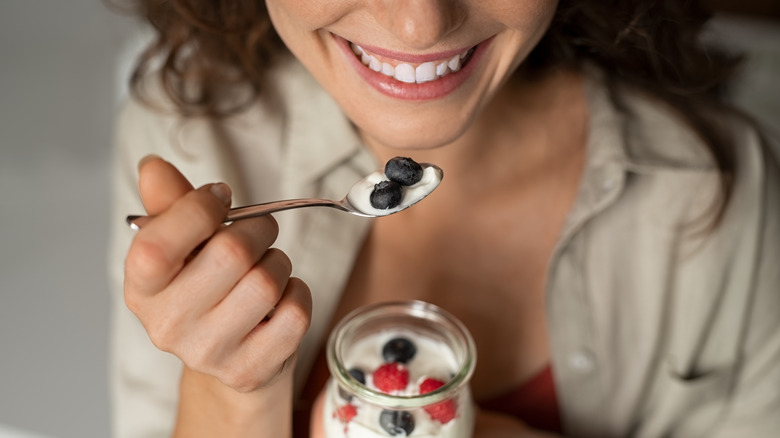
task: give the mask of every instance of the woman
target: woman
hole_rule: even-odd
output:
[[[477,343],[479,362],[471,387],[479,409],[475,436],[769,436],[780,428],[780,321],[780,278],[771,263],[779,256],[778,168],[751,126],[717,99],[734,62],[697,44],[697,33],[705,18],[693,2],[451,1],[191,1],[138,1],[138,9],[158,30],[158,39],[141,63],[133,84],[141,99],[129,102],[120,117],[114,275],[125,296],[115,307],[114,379],[117,436],[284,436],[309,434],[304,418],[312,415],[311,437],[321,434],[322,345],[332,325],[349,310],[373,302],[412,298],[430,301],[452,312],[469,327]],[[402,213],[372,221],[335,212],[309,209],[222,225],[228,206],[294,197],[341,198],[353,182],[399,154],[441,166],[446,180],[429,198]],[[142,208],[157,217],[136,234],[124,228],[121,218]]]

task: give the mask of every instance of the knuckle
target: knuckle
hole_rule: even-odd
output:
[[[174,343],[171,340],[168,334],[158,330],[147,330],[151,342],[156,348],[162,351],[172,353]]]
[[[208,205],[209,203],[194,197],[196,195],[193,195],[193,199],[189,200],[187,214],[190,222],[199,226],[212,228],[215,224],[219,222],[219,218],[213,208]],[[199,194],[195,190],[194,194]]]
[[[212,241],[215,246],[217,263],[221,265],[229,265],[238,264],[247,266],[251,266],[255,261],[256,256],[250,243],[246,240],[235,234],[224,232],[218,234]]]
[[[250,290],[250,295],[260,304],[276,304],[281,297],[282,291],[271,274],[266,270],[256,267],[247,274],[247,286]]]
[[[134,293],[125,285],[124,295],[124,299],[126,307],[134,314],[137,316],[140,316],[142,309],[142,300],[139,294]]]
[[[184,348],[179,354],[180,359],[191,368],[207,374],[214,373],[216,368],[213,345],[205,342],[194,342],[191,344]]]
[[[241,227],[244,231],[246,233],[252,236],[268,248],[276,239],[279,233],[279,226],[275,219],[270,215],[264,215],[237,223],[233,223],[230,227]]]
[[[171,264],[162,245],[157,242],[144,238],[139,235],[134,241],[128,251],[127,257],[125,261],[125,270],[127,275],[131,277],[137,277],[142,279],[146,279],[158,277],[164,274],[169,268]]]
[[[302,337],[310,327],[311,321],[311,314],[307,307],[297,304],[288,306],[282,314],[284,321],[284,325],[293,333],[298,337]]]
[[[275,248],[270,248],[266,253],[265,257],[267,257],[274,260],[277,265],[281,267],[282,271],[287,278],[291,274],[293,267],[292,262],[287,254],[283,251],[279,249]]]
[[[274,240],[278,236],[279,230],[279,226],[277,222],[273,216],[269,215],[265,215],[258,218],[261,222],[260,223],[266,231]]]
[[[282,293],[280,289],[276,287],[261,286],[259,283],[249,281],[247,285],[248,291],[247,295],[250,305],[259,309],[267,309],[274,306],[278,302],[281,297]]]
[[[156,321],[147,328],[147,332],[152,343],[155,347],[162,351],[174,354],[177,354],[177,347],[180,343],[179,331],[175,328],[179,325],[175,323],[173,318],[163,318]]]

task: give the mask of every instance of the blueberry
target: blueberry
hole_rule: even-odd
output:
[[[391,180],[405,186],[409,186],[415,184],[421,180],[424,172],[422,166],[410,158],[406,157],[395,157],[387,162],[385,168],[385,175]]]
[[[366,383],[365,372],[358,368],[352,368],[347,371],[352,377],[361,384],[365,385]],[[338,392],[341,398],[348,402],[352,400],[353,396],[345,390],[340,386],[338,388]]]
[[[414,357],[417,351],[414,343],[408,339],[403,337],[399,337],[397,338],[393,338],[384,345],[382,351],[382,356],[386,362],[393,362],[406,363]]]
[[[352,368],[348,370],[348,372],[355,380],[364,385],[365,385],[366,381],[365,375],[364,371],[358,368]]]
[[[411,434],[415,427],[414,418],[409,412],[403,411],[383,410],[380,415],[379,421],[382,428],[391,435],[395,436],[403,434],[407,436]]]
[[[381,181],[375,185],[373,190],[370,195],[370,204],[377,209],[390,209],[399,205],[402,198],[402,189],[401,185],[393,181]]]

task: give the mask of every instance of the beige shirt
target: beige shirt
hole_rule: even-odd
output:
[[[737,140],[738,170],[733,195],[719,227],[710,234],[696,233],[695,226],[682,226],[704,216],[717,190],[718,175],[699,140],[662,105],[636,95],[624,95],[634,116],[616,111],[596,74],[586,80],[590,114],[586,167],[577,199],[555,251],[548,276],[547,305],[553,368],[565,434],[572,437],[780,437],[780,173],[753,130],[736,121],[728,121]],[[154,349],[138,320],[125,308],[122,296],[122,261],[134,233],[124,225],[124,215],[143,211],[136,190],[136,162],[153,152],[176,164],[196,185],[224,180],[234,188],[234,205],[295,197],[341,198],[355,180],[379,167],[333,101],[296,61],[278,66],[273,77],[276,99],[265,99],[238,116],[219,122],[197,119],[183,120],[171,112],[161,113],[129,100],[118,119],[115,196],[110,268],[113,281],[113,320],[111,373],[115,438],[169,437],[175,414],[181,365],[175,357]],[[281,229],[276,246],[285,250],[294,263],[295,271],[312,288],[314,304],[313,324],[302,346],[296,382],[303,382],[326,335],[327,327],[370,221],[326,209],[302,209],[275,214]]]

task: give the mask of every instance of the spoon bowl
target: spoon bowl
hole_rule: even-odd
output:
[[[435,189],[443,178],[443,171],[438,166],[428,163],[420,163],[424,170],[423,180],[414,185],[405,187],[405,191],[401,204],[393,208],[384,210],[371,207],[367,202],[360,202],[360,206],[355,206],[358,202],[349,202],[353,200],[368,199],[372,187],[375,181],[385,174],[381,171],[375,172],[356,182],[345,197],[339,201],[315,198],[306,198],[275,201],[239,207],[230,209],[223,222],[226,223],[265,215],[281,211],[309,207],[330,207],[344,212],[363,217],[377,217],[390,215],[402,211],[423,199]],[[125,219],[131,229],[138,230],[144,226],[153,217],[140,215],[130,215]]]

